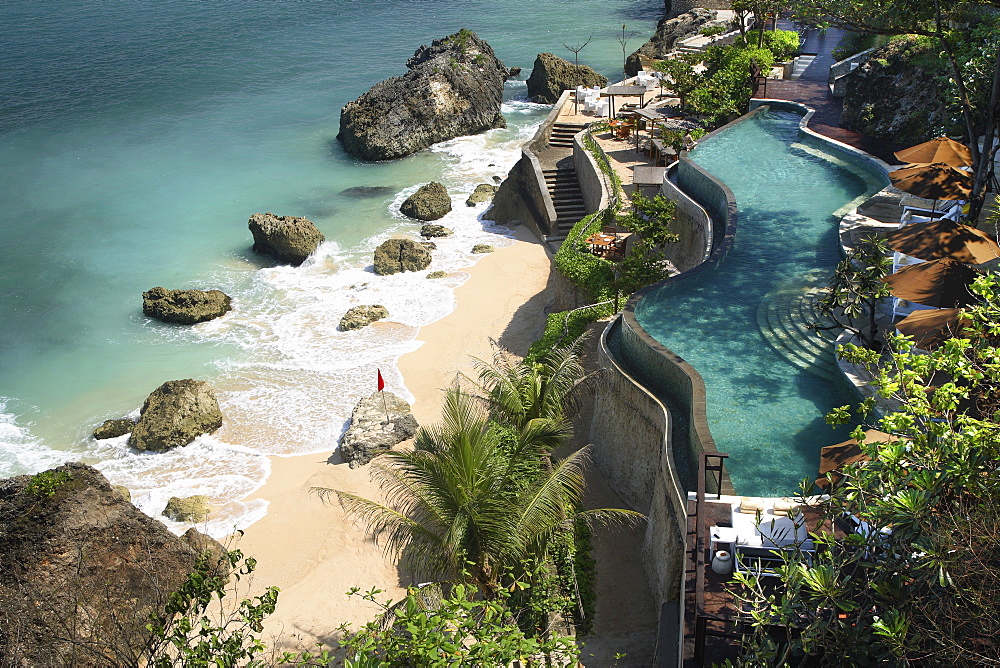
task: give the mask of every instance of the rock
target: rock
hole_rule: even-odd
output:
[[[841,127],[902,144],[915,144],[930,139],[940,133],[936,130],[946,123],[946,111],[935,75],[921,65],[921,55],[931,55],[923,62],[932,61],[938,55],[919,38],[897,38],[877,50],[852,74],[847,83],[841,119]]]
[[[534,102],[553,105],[559,98],[564,90],[574,90],[577,86],[596,87],[607,86],[608,80],[588,66],[576,65],[550,53],[539,53],[536,59],[531,73],[527,81],[527,90],[529,98]]]
[[[299,266],[325,239],[311,221],[303,217],[277,216],[269,212],[262,214],[254,214],[249,220],[249,227],[254,239],[253,251],[269,255],[281,261]]]
[[[422,237],[429,238],[446,237],[450,236],[454,233],[451,229],[435,224],[426,224],[421,227],[420,234]]]
[[[132,665],[139,663],[125,657],[139,657],[149,637],[145,628],[151,613],[164,611],[168,598],[192,571],[200,552],[122,498],[98,470],[75,462],[34,476],[21,476],[0,480],[0,633],[0,663],[9,666]],[[101,654],[80,654],[84,646],[98,648]],[[198,534],[205,545],[220,545],[208,537]]]
[[[197,524],[207,520],[209,513],[208,498],[202,494],[188,497],[171,497],[168,501],[162,515],[176,522]]]
[[[386,186],[357,186],[342,190],[340,194],[344,196],[358,198],[363,198],[384,196],[390,194],[394,189]]]
[[[223,315],[231,310],[231,298],[220,290],[169,290],[162,287],[155,287],[150,290],[142,293],[144,315],[166,322],[189,325],[211,320]]]
[[[446,277],[448,274],[444,271],[439,270],[433,271],[428,273],[426,277],[428,279],[438,279]]]
[[[389,239],[376,248],[374,255],[374,272],[379,275],[387,275],[407,271],[419,271],[428,267],[431,262],[431,256],[429,252],[415,241],[408,239]]]
[[[350,425],[340,442],[340,452],[352,469],[367,464],[376,453],[390,449],[395,445],[415,435],[419,426],[405,401],[391,392],[373,392],[369,397],[361,399],[353,410]],[[388,411],[389,422],[386,424],[386,407]]]
[[[129,419],[114,419],[107,420],[100,426],[94,430],[93,434],[94,438],[100,440],[118,437],[129,433],[133,430],[135,423]]]
[[[640,55],[652,59],[662,59],[668,53],[673,50],[676,42],[690,36],[700,33],[701,29],[712,22],[716,21],[718,14],[715,10],[698,7],[672,18],[660,20],[653,36],[636,51],[627,58],[624,70],[630,76],[636,75],[640,68]]]
[[[502,177],[498,175],[494,175],[493,178],[494,182],[499,185],[503,182],[503,178]]]
[[[507,79],[509,80],[517,77],[522,72],[522,68],[518,67],[511,67],[508,71]]]
[[[343,331],[348,331],[361,328],[389,316],[388,310],[383,305],[363,305],[354,307],[348,310],[342,318],[339,324],[339,329]]]
[[[498,189],[498,185],[486,184],[478,184],[473,192],[466,201],[466,205],[471,207],[484,202],[490,202]]]
[[[141,450],[163,451],[189,444],[199,435],[213,432],[221,427],[223,419],[215,393],[208,382],[186,379],[165,382],[145,399],[138,421],[134,427],[128,442],[128,446]]]
[[[406,64],[410,71],[400,77],[394,77],[378,83],[356,100],[349,103],[341,110],[339,138],[347,152],[367,160],[382,160],[398,158],[415,152],[438,142],[495,128],[507,127],[500,109],[508,71],[488,44],[470,31],[463,29],[458,33],[433,41],[430,47],[421,46]]]
[[[472,249],[472,254],[482,254],[491,253],[495,251],[495,249],[492,245],[482,244],[476,244]]]
[[[421,247],[429,251],[437,250],[437,246],[436,243],[429,241],[425,241],[423,242],[419,242]]]
[[[121,485],[112,485],[112,489],[122,498],[126,501],[131,502],[131,494],[130,490],[126,487]]]
[[[424,221],[433,221],[441,218],[452,210],[451,200],[445,187],[437,182],[431,182],[422,186],[404,201],[400,207],[400,212],[409,217]]]

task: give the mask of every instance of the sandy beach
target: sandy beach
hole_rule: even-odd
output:
[[[376,610],[375,605],[344,595],[352,587],[383,589],[382,598],[399,599],[405,592],[405,575],[366,537],[364,527],[353,524],[336,503],[325,503],[309,490],[317,486],[347,491],[375,499],[379,493],[366,468],[350,469],[337,454],[271,458],[271,476],[252,498],[266,499],[270,503],[267,516],[247,529],[232,545],[258,560],[251,591],[274,585],[281,589],[276,612],[267,621],[264,636],[270,646],[286,649],[310,649],[318,643],[333,644],[337,627],[343,622],[358,624],[370,620]],[[404,383],[415,398],[413,411],[421,425],[437,421],[443,393],[459,372],[472,373],[471,358],[491,356],[490,338],[521,355],[542,331],[551,296],[547,288],[552,263],[543,248],[525,228],[517,228],[515,243],[484,257],[468,270],[471,278],[456,290],[457,309],[445,318],[420,329],[417,339],[425,344],[398,360]]]

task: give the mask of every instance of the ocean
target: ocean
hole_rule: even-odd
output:
[[[0,204],[0,477],[38,472],[66,461],[85,461],[131,491],[135,504],[156,518],[170,496],[207,495],[216,507],[207,528],[216,537],[247,526],[266,513],[267,501],[243,502],[269,475],[269,457],[333,451],[358,398],[374,390],[375,368],[381,368],[388,389],[412,400],[395,365],[399,356],[420,347],[418,328],[451,313],[475,243],[510,244],[507,232],[484,219],[485,205],[464,205],[475,186],[505,175],[550,108],[526,101],[525,82],[536,54],[545,50],[572,60],[567,48],[591,39],[579,59],[613,80],[621,79],[623,24],[630,53],[650,35],[663,11],[663,0],[529,0],[133,1],[35,0],[0,3]],[[507,65],[525,68],[518,80],[507,82],[503,110],[509,127],[451,140],[398,161],[367,163],[346,154],[336,141],[341,107],[384,78],[402,74],[414,49],[465,27],[478,32]],[[208,379],[218,394],[226,420],[222,430],[168,453],[131,452],[124,437],[96,442],[90,432],[105,419],[137,414],[144,398],[164,381],[183,378]],[[455,209],[441,222],[457,233],[438,242],[431,270],[449,271],[447,279],[427,280],[424,272],[378,278],[371,270],[372,249],[387,238],[419,229],[397,212],[401,201],[429,179],[446,184]],[[264,211],[311,218],[327,240],[302,267],[278,266],[250,251],[249,215]],[[234,298],[234,311],[221,319],[191,327],[168,326],[142,316],[141,293],[153,287],[221,289]],[[340,316],[353,305],[376,303],[389,308],[388,320],[355,332],[337,332]],[[344,191],[360,185],[383,189],[367,196]]]

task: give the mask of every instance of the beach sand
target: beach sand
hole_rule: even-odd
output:
[[[267,515],[231,544],[259,562],[250,591],[254,593],[270,585],[281,589],[275,613],[268,618],[263,636],[269,646],[284,649],[312,649],[318,642],[335,646],[336,629],[343,621],[358,625],[371,619],[377,611],[376,605],[344,594],[352,587],[383,589],[380,600],[401,598],[408,583],[390,558],[366,538],[364,527],[351,523],[335,500],[324,504],[309,488],[322,487],[346,491],[377,500],[380,495],[366,468],[350,469],[337,454],[271,458],[272,472],[265,485],[251,497],[270,501]],[[422,425],[437,421],[444,391],[459,372],[472,373],[471,358],[491,356],[490,338],[521,355],[543,330],[546,310],[553,300],[547,288],[552,264],[542,245],[524,228],[518,228],[516,242],[482,258],[468,270],[471,278],[456,290],[457,307],[451,315],[420,329],[417,339],[426,342],[416,351],[403,356],[398,363],[406,386],[415,398],[412,411]]]

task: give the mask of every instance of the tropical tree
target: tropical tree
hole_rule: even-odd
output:
[[[702,84],[703,76],[694,68],[701,63],[701,55],[692,53],[682,53],[670,58],[660,60],[655,63],[656,70],[662,74],[659,80],[662,88],[666,89],[671,95],[678,97],[681,110],[686,108],[688,95]]]
[[[389,451],[380,455],[372,465],[373,475],[386,495],[384,504],[339,491],[315,489],[322,496],[335,495],[349,513],[365,522],[373,539],[421,575],[443,581],[467,580],[478,587],[484,596],[494,599],[504,576],[517,576],[527,564],[540,562],[545,557],[552,535],[579,519],[591,522],[634,525],[644,516],[631,511],[612,509],[582,511],[578,509],[585,488],[584,469],[587,458],[585,449],[575,452],[545,471],[539,463],[547,448],[535,441],[508,437],[510,431],[491,421],[484,405],[453,387],[446,395],[441,425],[420,430],[413,451]]]

